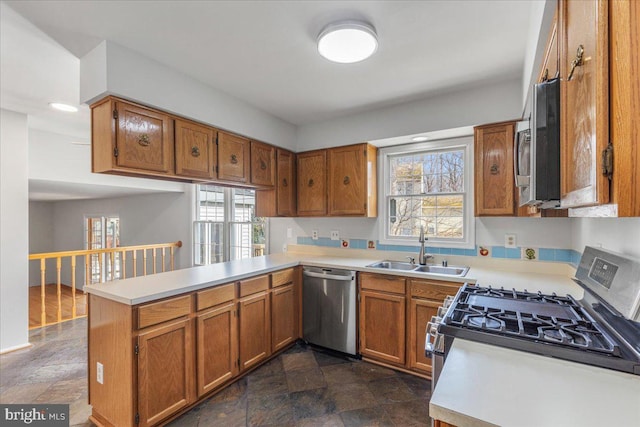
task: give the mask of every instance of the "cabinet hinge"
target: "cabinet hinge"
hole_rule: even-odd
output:
[[[219,136],[220,135],[216,134],[215,144],[218,145]]]
[[[139,413],[136,413],[134,419],[136,425],[138,425],[140,421],[140,418]]]
[[[364,203],[364,208],[366,211],[367,207],[367,203]]]
[[[117,119],[118,117],[118,113],[116,109],[114,109],[113,112],[113,119]]]
[[[608,145],[602,152],[602,173],[610,180],[612,179],[613,171],[613,147],[610,141]]]
[[[139,346],[137,343],[134,347],[134,353],[135,355],[139,355]]]
[[[237,362],[237,366],[240,367],[241,363],[240,358],[238,358],[236,364]]]
[[[365,147],[364,152],[364,156],[366,159],[367,155],[367,151]]]
[[[118,157],[119,153],[119,150],[116,146],[114,149],[114,157]]]

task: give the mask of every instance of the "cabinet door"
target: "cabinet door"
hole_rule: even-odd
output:
[[[548,39],[542,66],[538,80],[540,82],[552,79],[559,75],[559,53],[557,31],[557,14],[556,12],[549,35],[549,39]]]
[[[608,2],[603,0],[585,1],[564,1],[560,1],[560,64],[562,77],[561,90],[561,206],[566,208],[601,204],[609,202],[609,180],[601,171],[601,156],[609,141],[609,115],[608,10]],[[584,51],[581,65],[576,66],[571,79],[569,77],[572,63],[576,58],[581,45]]]
[[[432,316],[435,316],[439,307],[443,303],[434,301],[412,298],[410,302],[409,337],[409,358],[409,368],[431,374],[431,358],[425,356],[425,349],[426,327]]]
[[[141,426],[154,425],[188,405],[194,400],[192,324],[189,319],[165,325],[139,335],[138,340],[139,349],[138,362],[138,408]]]
[[[239,347],[240,369],[243,371],[259,363],[270,355],[270,319],[271,321],[269,302],[269,296],[267,292],[261,292],[239,300],[239,330],[240,340]]]
[[[328,149],[328,195],[329,215],[362,215],[366,214],[367,194],[367,176],[365,155],[367,147],[363,144],[358,145]]]
[[[175,149],[176,175],[198,178],[209,179],[215,178],[215,163],[217,156],[217,151],[215,141],[216,131],[212,128],[200,125],[191,122],[175,119]]]
[[[295,154],[285,150],[277,149],[277,178],[276,201],[276,212],[278,216],[296,216],[296,203]]]
[[[157,111],[118,101],[116,105],[117,115],[117,130],[116,145],[117,151],[116,162],[117,166],[161,173],[172,173],[174,160],[173,155],[173,121],[169,116]]]
[[[363,290],[360,294],[360,352],[363,356],[367,356],[378,360],[401,365],[405,365],[405,296],[387,294]]]
[[[270,145],[255,141],[251,141],[251,183],[256,185],[271,186],[275,186],[275,147]]]
[[[249,183],[250,153],[250,141],[245,138],[223,132],[218,132],[218,179],[226,181],[245,183]]]
[[[197,316],[197,367],[198,397],[202,396],[233,377],[238,373],[237,360],[237,322],[235,304],[231,302],[205,312]]]
[[[296,297],[293,283],[273,289],[271,296],[272,342],[272,352],[276,352],[294,341],[297,337]]]
[[[513,160],[514,128],[513,122],[477,127],[475,129],[475,216],[491,215],[512,216],[516,213],[514,198],[515,193]]]
[[[321,216],[326,215],[327,211],[326,177],[327,153],[325,149],[316,151],[297,154],[297,189],[297,211],[299,216]]]

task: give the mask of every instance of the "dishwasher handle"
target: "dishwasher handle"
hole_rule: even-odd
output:
[[[305,276],[318,278],[342,281],[349,281],[353,280],[351,275],[347,276],[338,275],[334,275],[322,273],[318,273],[309,271],[303,271],[303,275]]]

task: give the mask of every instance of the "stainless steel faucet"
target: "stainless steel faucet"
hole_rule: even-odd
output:
[[[420,265],[426,265],[427,258],[428,259],[433,258],[433,256],[425,253],[425,242],[429,239],[425,237],[424,232],[424,226],[421,226],[420,229],[419,242],[421,243],[420,250],[418,257],[418,261]]]

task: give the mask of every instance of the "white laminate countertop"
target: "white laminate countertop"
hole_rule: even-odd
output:
[[[640,427],[640,376],[620,372],[460,339],[455,339],[430,402],[429,411],[433,418],[461,427],[493,426],[516,427],[591,427],[613,426],[620,427]]]
[[[85,286],[86,292],[129,305],[134,305],[235,281],[299,265],[346,269],[385,274],[392,274],[418,278],[427,278],[446,281],[478,283],[484,286],[489,285],[496,287],[514,288],[519,290],[540,291],[544,293],[556,292],[560,294],[570,294],[578,299],[582,297],[582,289],[564,274],[544,274],[545,263],[539,263],[541,273],[531,272],[520,272],[511,268],[500,269],[495,266],[474,265],[464,277],[457,277],[405,271],[385,270],[365,267],[379,259],[333,256],[296,253],[298,254],[278,254],[195,267],[150,275]],[[510,261],[505,261],[508,268]]]

